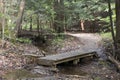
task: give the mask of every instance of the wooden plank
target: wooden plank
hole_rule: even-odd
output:
[[[78,50],[74,50],[76,51],[72,51],[64,53],[52,55],[44,56],[46,57],[41,57],[40,59],[53,60],[59,60],[71,57],[74,57],[80,55],[88,54],[92,52],[96,52],[94,51],[90,51]]]
[[[77,50],[69,52],[59,54],[51,55],[47,55],[49,56],[42,57],[38,59],[38,64],[51,66],[52,65],[56,65],[61,63],[70,61],[74,60],[85,57],[90,56],[91,56],[95,55],[95,51],[84,51],[80,50]]]
[[[61,63],[70,61],[82,58],[92,56],[93,56],[95,55],[91,53],[91,54],[82,55],[75,57],[73,57],[61,60],[54,62],[54,65],[59,64]]]

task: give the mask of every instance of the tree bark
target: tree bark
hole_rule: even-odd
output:
[[[5,5],[4,0],[0,0],[0,5],[2,17],[1,20],[1,29],[2,33],[1,31],[2,35],[2,39],[4,40],[4,32],[5,28],[4,30],[5,26]]]
[[[39,32],[40,28],[40,24],[39,21],[40,23],[39,17],[39,13],[37,16],[37,31],[39,35],[40,33]]]
[[[85,28],[84,27],[84,20],[80,20],[80,23],[82,31],[84,32]]]
[[[30,31],[32,31],[32,21],[33,23],[32,19],[32,15],[30,18]]]
[[[116,0],[116,34],[117,42],[119,42],[120,44],[120,0]]]
[[[115,2],[116,6],[116,39],[118,50],[120,47],[120,0],[116,0]],[[120,61],[120,51],[119,53],[118,51],[116,57],[117,55]]]
[[[114,63],[118,70],[120,71],[120,62],[113,58],[115,57],[111,56],[108,56],[108,59],[113,63]]]
[[[16,36],[18,36],[20,31],[22,28],[22,20],[24,12],[25,4],[25,0],[21,0],[21,2],[19,8],[18,18],[16,22],[15,33],[16,31]]]
[[[54,20],[54,25],[53,23],[55,31],[58,33],[64,32],[64,23],[63,25],[64,21],[64,0],[54,0],[54,11],[56,12]]]

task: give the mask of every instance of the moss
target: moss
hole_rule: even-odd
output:
[[[101,37],[104,39],[108,39],[111,40],[112,38],[111,32],[106,32],[108,33],[101,33]]]
[[[101,80],[99,77],[95,77],[94,80]]]

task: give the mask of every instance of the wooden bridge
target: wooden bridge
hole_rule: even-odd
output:
[[[66,62],[73,61],[74,64],[76,64],[80,61],[78,60],[85,57],[89,57],[90,55],[90,57],[97,56],[97,55],[96,51],[90,50],[86,51],[82,50],[77,50],[69,52],[59,54],[44,56],[46,57],[42,57],[38,59],[38,64],[48,66],[57,66],[55,65],[60,64]]]

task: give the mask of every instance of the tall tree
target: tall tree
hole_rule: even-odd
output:
[[[22,24],[21,26],[22,22],[22,20],[24,12],[25,4],[25,0],[21,0],[20,6],[19,7],[18,18],[16,22],[16,27],[15,28],[17,37],[19,33],[20,32]]]
[[[119,50],[120,46],[120,0],[115,0],[116,8],[116,37],[117,47]],[[117,55],[119,58],[120,61],[120,52],[118,53],[117,54]]]
[[[55,31],[59,33],[64,31],[64,0],[54,0],[54,8],[55,14],[54,23],[54,27]]]
[[[2,35],[2,39],[4,40],[4,36],[5,24],[5,14],[4,16],[5,12],[5,4],[4,0],[0,0],[0,6],[1,12],[0,13],[2,14],[1,21]]]

